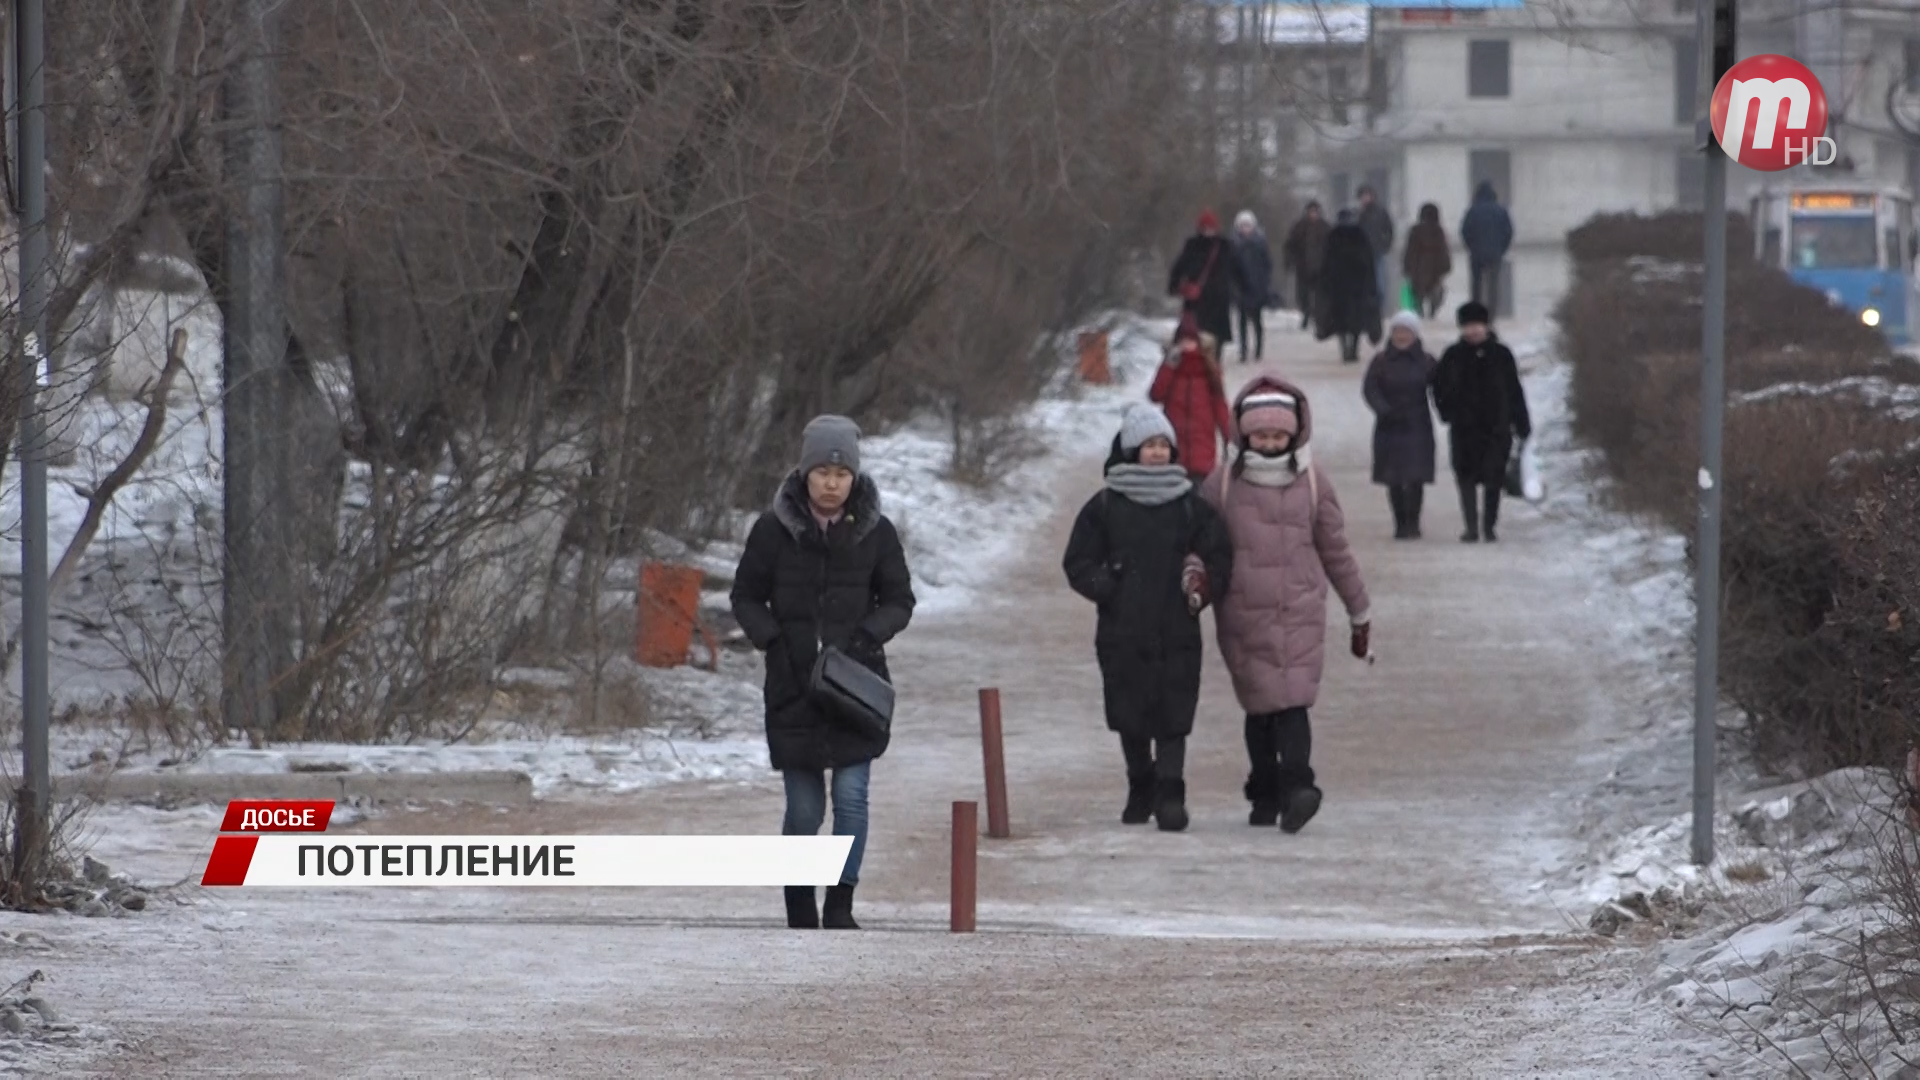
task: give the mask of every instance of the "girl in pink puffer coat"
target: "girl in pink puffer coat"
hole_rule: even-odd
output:
[[[1201,495],[1224,517],[1232,541],[1234,570],[1228,590],[1216,605],[1218,641],[1246,718],[1245,735],[1251,769],[1244,793],[1252,804],[1250,823],[1296,832],[1318,811],[1322,797],[1309,762],[1311,738],[1308,710],[1315,704],[1324,667],[1328,589],[1337,591],[1349,615],[1353,656],[1369,658],[1369,602],[1360,570],[1345,537],[1342,510],[1329,478],[1310,459],[1311,414],[1306,397],[1296,386],[1264,373],[1241,390],[1234,407],[1235,447],[1205,483]]]

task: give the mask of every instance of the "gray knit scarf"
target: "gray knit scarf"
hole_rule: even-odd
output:
[[[1118,494],[1144,506],[1159,506],[1173,501],[1187,494],[1192,488],[1192,482],[1184,468],[1175,464],[1152,466],[1124,462],[1113,467],[1106,472],[1106,486]]]

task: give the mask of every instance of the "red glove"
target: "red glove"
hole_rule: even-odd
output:
[[[1208,581],[1204,566],[1196,559],[1190,556],[1183,570],[1182,581],[1182,590],[1187,599],[1190,613],[1197,614],[1208,602]]]
[[[1353,626],[1351,632],[1351,653],[1356,659],[1367,660],[1370,655],[1370,623],[1361,623]]]

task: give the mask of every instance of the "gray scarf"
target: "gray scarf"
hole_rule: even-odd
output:
[[[1192,482],[1184,468],[1175,464],[1152,466],[1129,463],[1112,466],[1106,473],[1106,486],[1118,494],[1144,506],[1159,506],[1183,497],[1192,489]]]

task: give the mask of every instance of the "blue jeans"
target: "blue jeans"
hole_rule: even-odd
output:
[[[868,797],[870,761],[832,770],[833,836],[853,836],[853,843],[840,880],[843,885],[857,885],[868,829]],[[787,802],[782,835],[817,835],[826,814],[827,782],[825,772],[786,769],[783,773]]]

